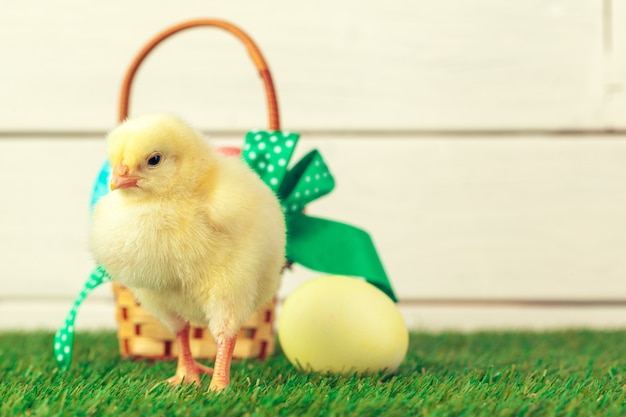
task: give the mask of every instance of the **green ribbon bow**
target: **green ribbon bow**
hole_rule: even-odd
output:
[[[325,219],[304,215],[303,210],[307,204],[329,193],[334,187],[334,180],[319,152],[315,150],[311,151],[289,170],[288,166],[299,138],[298,134],[280,131],[256,131],[247,133],[241,157],[274,192],[280,200],[288,230],[286,251],[288,260],[302,265],[310,269],[331,274],[361,277],[385,292],[393,301],[397,300],[370,236],[364,231],[353,226]],[[110,277],[103,267],[97,266],[91,274],[67,316],[64,324],[55,334],[53,343],[54,357],[59,367],[65,370],[69,368],[72,358],[75,320],[78,309],[88,294],[101,284],[110,281]],[[96,184],[92,204],[105,193],[110,171],[110,165],[105,164]]]
[[[305,155],[292,169],[286,169],[299,139],[299,134],[280,131],[257,131],[246,134],[242,157],[247,163],[278,196],[285,214],[288,229],[286,250],[288,259],[313,270],[333,274],[361,277],[383,291],[393,300],[397,300],[371,238],[367,232],[350,225],[329,220],[305,215],[302,211],[307,204],[329,193],[335,186],[334,180],[319,152],[314,150]]]

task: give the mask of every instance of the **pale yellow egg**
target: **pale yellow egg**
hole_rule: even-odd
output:
[[[361,279],[342,276],[325,276],[305,283],[288,296],[284,303],[278,319],[278,336],[283,351],[291,363],[297,367],[309,371],[340,373],[365,373],[383,370],[394,372],[404,359],[408,349],[408,329],[395,303],[379,289]]]

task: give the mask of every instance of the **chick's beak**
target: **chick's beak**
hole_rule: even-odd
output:
[[[137,182],[140,178],[136,176],[130,175],[130,170],[127,165],[119,164],[115,166],[113,171],[110,183],[110,189],[111,191],[122,188],[137,187]]]

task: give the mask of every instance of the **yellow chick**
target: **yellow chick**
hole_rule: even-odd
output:
[[[113,279],[132,290],[138,301],[176,335],[179,354],[176,374],[167,381],[173,384],[200,382],[199,373],[213,374],[209,390],[221,390],[230,383],[230,365],[238,331],[245,321],[276,293],[285,259],[286,234],[284,217],[277,197],[241,159],[218,154],[199,133],[174,116],[158,114],[138,117],[128,120],[110,132],[107,143],[107,152],[113,171],[110,185],[112,192],[101,198],[94,209],[90,240],[90,247],[96,261],[106,269]],[[189,347],[189,322],[208,327],[217,344],[217,352],[214,369],[199,364],[192,357]]]

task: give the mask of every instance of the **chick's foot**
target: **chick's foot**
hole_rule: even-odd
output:
[[[189,339],[189,324],[186,324],[176,335],[179,350],[177,370],[175,375],[167,380],[167,382],[173,385],[188,384],[195,384],[200,385],[200,374],[213,375],[213,368],[201,364],[194,360],[191,353]]]
[[[236,337],[226,338],[219,336],[217,339],[217,352],[215,364],[215,371],[210,384],[209,391],[219,392],[225,389],[230,383],[230,369],[235,345],[236,341]]]
[[[168,383],[172,385],[193,384],[200,385],[200,374],[213,375],[213,368],[201,364],[192,359],[183,364],[179,363],[176,374],[167,380]]]

